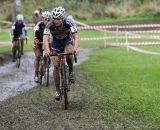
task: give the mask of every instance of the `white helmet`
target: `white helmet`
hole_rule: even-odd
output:
[[[22,14],[18,14],[16,18],[17,18],[18,21],[23,21],[24,19],[23,15]]]
[[[46,18],[50,20],[51,18],[51,13],[49,11],[46,11],[42,12],[42,17]]]
[[[52,13],[52,18],[54,19],[59,18],[63,18],[64,17],[65,9],[63,7],[59,6],[59,7],[54,8],[51,13]]]

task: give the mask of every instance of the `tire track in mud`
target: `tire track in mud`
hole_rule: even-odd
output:
[[[0,66],[0,101],[2,101],[7,99],[10,97],[14,96],[30,89],[37,86],[33,79],[34,75],[34,56],[33,52],[28,52],[24,54],[21,59],[21,63],[20,68],[16,68],[16,63],[14,62],[9,62],[2,65],[4,66]],[[95,48],[81,48],[78,57],[78,63],[75,63],[75,65],[79,65],[82,62],[88,59],[87,55],[90,54],[88,53],[94,49]],[[51,74],[53,69],[52,67],[50,70]]]

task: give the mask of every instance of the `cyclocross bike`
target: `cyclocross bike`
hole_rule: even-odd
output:
[[[70,84],[69,75],[69,70],[67,65],[66,64],[65,57],[68,55],[74,55],[74,59],[76,63],[77,62],[77,58],[75,54],[76,53],[55,53],[57,54],[53,53],[50,53],[50,56],[58,56],[58,57],[60,64],[60,68],[59,66],[60,72],[59,70],[60,74],[60,99],[62,100],[64,97],[64,107],[66,111],[68,107],[68,90],[70,86],[71,82]]]

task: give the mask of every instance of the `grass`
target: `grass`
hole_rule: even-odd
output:
[[[10,41],[10,33],[8,32],[0,32],[0,37],[1,35],[0,40],[1,41]]]
[[[100,24],[98,25],[105,24],[129,24],[138,23],[136,24],[140,23],[144,24],[145,22],[148,23],[153,23],[153,21],[158,23],[158,22],[160,18],[158,17],[144,16],[140,16],[134,17],[136,16],[131,16],[129,17],[112,18],[106,18],[106,17],[95,19],[94,18],[85,20],[78,20],[86,24],[93,25],[97,24],[96,25]]]
[[[0,46],[0,51],[1,53],[8,52],[6,53],[11,52],[12,48],[11,44],[10,46],[8,45],[6,46]]]
[[[0,128],[3,129],[64,129],[113,129],[156,129],[160,128],[159,121],[160,123],[160,97],[159,95],[160,91],[159,86],[160,82],[159,80],[160,74],[159,72],[160,66],[159,56],[145,55],[131,51],[127,52],[125,47],[114,47],[116,48],[98,49],[90,54],[90,59],[84,62],[79,66],[75,68],[77,79],[76,85],[72,88],[69,94],[69,110],[65,111],[63,110],[63,103],[57,103],[53,102],[53,91],[51,85],[49,88],[43,87],[37,87],[32,89],[17,96],[0,103],[0,117],[3,117],[0,122]]]
[[[105,49],[99,50],[90,56],[91,59],[80,66],[79,65],[79,69],[89,73],[89,74],[94,85],[90,89],[91,95],[95,95],[94,103],[96,102],[100,107],[101,105],[101,110],[107,110],[112,108],[107,108],[111,105],[115,111],[129,117],[134,119],[134,118],[138,121],[144,121],[146,127],[152,126],[154,128],[158,128],[160,127],[158,122],[160,121],[159,106],[160,108],[159,91],[160,93],[159,86],[160,82],[159,81],[159,75],[160,77],[159,68],[160,70],[159,63],[159,56],[145,55],[133,52],[132,51],[126,52],[125,48],[112,48],[110,49]],[[139,125],[133,123],[139,123],[132,121],[133,125]]]
[[[12,45],[7,45],[3,46],[0,46],[0,52],[3,53],[7,53],[11,52],[12,48]],[[30,42],[26,45],[24,41],[24,51],[29,51],[33,50],[33,44]]]
[[[31,51],[33,48],[33,42],[32,44],[33,40],[33,31],[31,30],[29,30],[29,35],[28,33],[29,40],[28,38],[28,43],[26,46],[25,42],[26,43],[24,40],[24,50],[27,51]],[[3,37],[0,37],[0,41],[3,42],[3,41],[6,42],[4,41],[9,42],[10,41],[11,43],[10,36],[9,32],[0,32],[0,35]],[[8,45],[0,46],[0,52],[3,52],[1,53],[6,52],[10,52],[12,47],[12,44]]]
[[[150,51],[159,52],[160,52],[160,48],[159,45],[155,46],[157,45],[153,46],[138,46],[138,48]]]

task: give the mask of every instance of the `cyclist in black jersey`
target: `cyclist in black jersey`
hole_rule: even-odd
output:
[[[64,18],[65,9],[62,7],[57,7],[53,9],[51,13],[53,20],[52,20],[47,24],[45,29],[44,32],[43,40],[44,42],[44,48],[46,55],[49,55],[50,52],[60,52],[58,50],[62,51],[61,52],[72,53],[75,51],[77,55],[78,53],[79,41],[79,37],[76,25],[74,22],[74,20],[70,18]],[[53,56],[52,58],[51,56],[52,63],[53,61],[54,69],[53,75],[54,79],[56,88],[55,99],[58,100],[59,100],[60,96],[59,90],[60,86],[59,81],[59,65],[58,58],[57,56]],[[74,82],[73,63],[73,56],[67,56],[66,59],[67,63],[69,67],[69,71],[70,77],[71,82]],[[51,45],[51,49],[50,50],[48,40],[50,35],[51,34],[53,38]]]
[[[13,22],[12,29],[12,33],[11,31],[12,35],[12,46],[13,44],[12,50],[13,60],[12,58],[13,63],[15,61],[15,57],[17,42],[17,38],[21,38],[21,53],[23,56],[23,48],[24,40],[24,36],[25,34],[25,38],[28,39],[28,30],[26,25],[24,21],[24,18],[22,14],[18,14],[16,18],[16,21]]]
[[[41,50],[42,52],[43,40],[43,33],[46,25],[49,21],[51,18],[51,13],[47,11],[44,11],[42,14],[42,16],[41,21],[38,22],[34,28],[34,49],[33,47],[35,55],[35,59],[34,63],[35,71],[34,81],[37,82],[38,82],[38,67],[39,69],[38,57]],[[43,74],[44,76],[45,66],[45,62],[43,62]],[[43,75],[42,79],[42,83],[45,82],[45,78]]]

